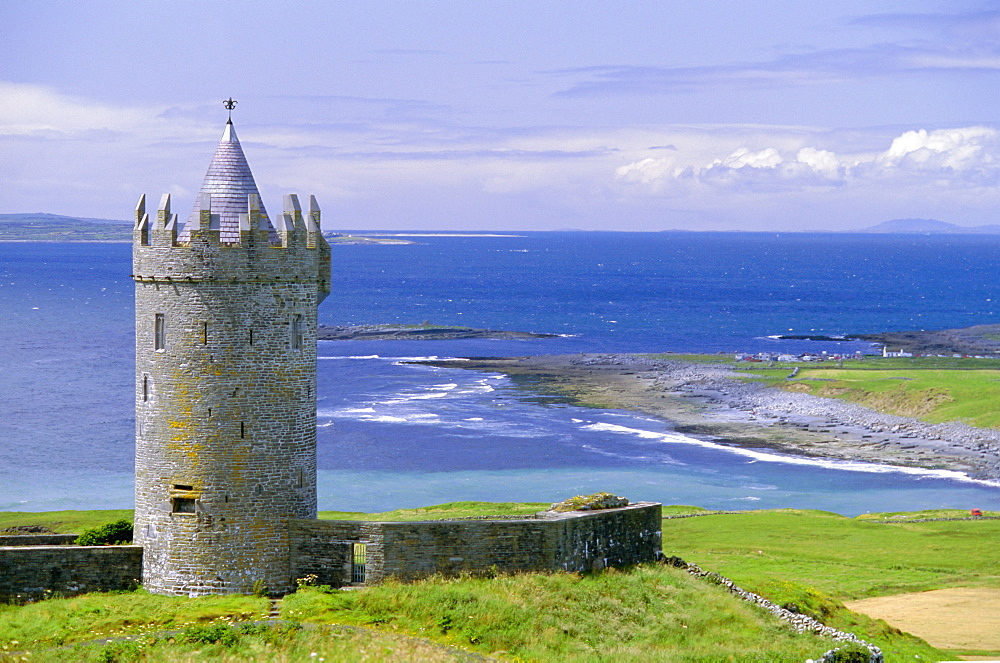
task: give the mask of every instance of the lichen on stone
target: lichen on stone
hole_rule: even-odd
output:
[[[611,493],[605,492],[599,492],[589,495],[579,495],[552,505],[549,510],[556,512],[583,511],[616,508],[627,506],[630,502],[627,498],[616,496]]]

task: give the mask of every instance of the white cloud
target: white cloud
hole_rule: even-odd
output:
[[[136,111],[94,103],[64,95],[44,86],[21,84],[0,81],[0,105],[5,111],[0,116],[0,135],[32,135],[77,133],[82,131],[109,130],[117,131],[124,127],[133,128],[141,118]]]
[[[812,186],[856,186],[876,180],[882,183],[893,178],[934,182],[947,177],[951,186],[963,184],[975,186],[991,182],[1000,176],[1000,131],[986,127],[976,126],[952,129],[908,131],[894,138],[885,151],[864,153],[837,152],[809,145],[783,148],[774,147],[754,148],[743,146],[707,163],[694,163],[682,169],[668,167],[668,160],[646,157],[618,167],[614,174],[620,183],[646,185],[658,192],[670,181],[692,180],[720,188],[754,185],[761,191],[769,184],[779,191],[796,184]],[[776,135],[774,141],[789,142]]]
[[[746,167],[753,168],[775,168],[784,162],[776,148],[768,148],[753,153],[747,148],[740,148],[725,158],[712,163],[709,168],[723,167],[729,169],[738,169]]]
[[[619,167],[616,171],[616,175],[620,180],[628,182],[636,182],[646,184],[663,179],[671,175],[676,176],[680,172],[672,167],[673,160],[666,158],[647,158]]]
[[[909,131],[894,139],[888,150],[878,156],[876,163],[884,168],[903,167],[918,170],[934,171],[949,170],[960,172],[995,166],[998,138],[998,131],[985,127],[964,128],[940,130],[931,132],[925,130]]]
[[[842,178],[844,168],[842,163],[835,153],[825,150],[819,149],[812,147],[804,147],[799,150],[796,155],[796,161],[809,167],[814,172],[833,180]]]

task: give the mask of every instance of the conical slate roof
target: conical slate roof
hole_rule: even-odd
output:
[[[209,166],[187,224],[178,237],[178,241],[189,241],[188,226],[197,219],[201,210],[202,194],[211,194],[211,213],[219,216],[220,241],[224,243],[236,243],[240,241],[239,228],[240,214],[248,214],[248,195],[255,194],[261,198],[230,118],[226,125],[224,133]],[[270,235],[275,236],[275,232],[261,201],[260,206],[261,217],[266,220]]]

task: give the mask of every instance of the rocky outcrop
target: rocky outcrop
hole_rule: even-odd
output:
[[[555,338],[556,334],[477,329],[462,327],[421,325],[369,325],[347,326],[322,326],[317,329],[317,340],[445,340],[468,339],[489,339],[512,340],[544,338]]]
[[[629,505],[629,499],[604,492],[599,492],[590,495],[582,496],[584,495],[576,496],[552,505],[548,511],[556,512],[584,511],[617,508],[624,507]]]

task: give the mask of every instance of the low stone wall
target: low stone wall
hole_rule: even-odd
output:
[[[142,571],[142,546],[26,546],[0,547],[0,601],[16,601],[42,598],[52,593],[70,595],[89,592],[127,589],[138,584]]]
[[[620,508],[562,513],[547,512],[528,518],[403,522],[293,520],[290,524],[292,578],[315,574],[318,583],[334,586],[375,583],[389,577],[412,580],[435,574],[454,575],[469,573],[547,571],[583,572],[656,560],[661,552],[661,504],[639,503]],[[142,578],[142,546],[19,545],[0,547],[0,601],[29,600],[55,594],[68,595],[130,588]],[[363,582],[354,581],[353,545],[366,544]],[[18,543],[31,538],[37,544],[37,536],[17,536]]]
[[[551,513],[523,519],[379,522],[296,520],[291,523],[292,567],[296,578],[314,574],[318,583],[339,586],[352,584],[352,546],[356,543],[366,543],[365,583],[375,583],[389,577],[411,580],[435,574],[454,575],[465,573],[547,571],[588,571],[655,560],[661,551],[660,504],[638,503],[623,508],[562,513]]]

